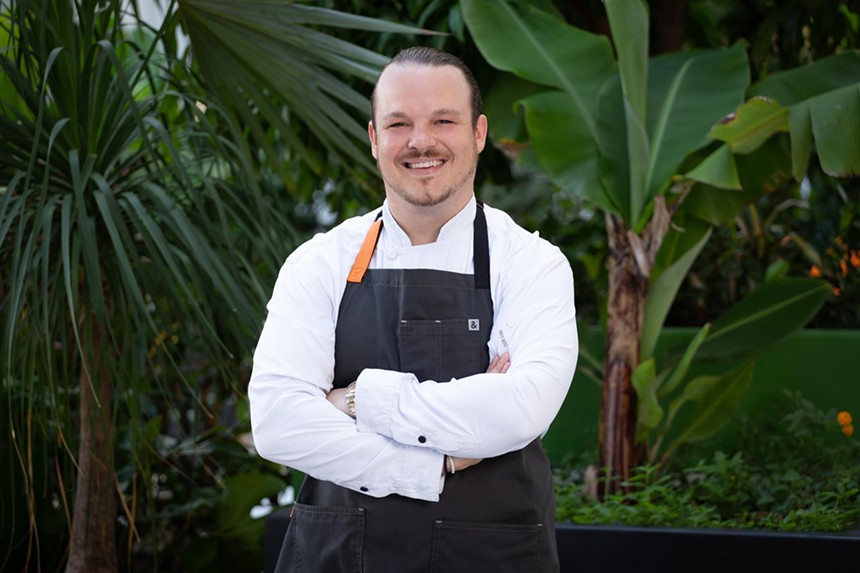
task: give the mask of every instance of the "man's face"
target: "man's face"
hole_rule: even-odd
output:
[[[368,129],[373,153],[385,184],[387,198],[393,202],[403,201],[413,206],[424,207],[439,205],[452,198],[452,203],[465,202],[472,194],[478,155],[484,148],[487,128],[486,116],[481,115],[473,127],[470,92],[465,78],[460,70],[452,66],[400,65],[393,64],[384,71],[377,84],[374,103],[376,126],[371,122]]]

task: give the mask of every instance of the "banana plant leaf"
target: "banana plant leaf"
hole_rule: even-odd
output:
[[[763,96],[771,99],[788,109],[788,116],[792,153],[792,173],[797,180],[801,180],[807,169],[813,139],[822,168],[827,174],[840,177],[860,175],[860,52],[850,51],[831,56],[806,66],[774,74],[755,84],[749,91],[750,96]]]
[[[663,409],[657,397],[657,385],[656,366],[654,358],[649,358],[641,363],[634,371],[632,378],[632,384],[637,396],[637,411],[635,441],[639,443],[646,439],[649,433],[657,427],[663,418]]]
[[[635,44],[621,51],[621,76],[606,38],[574,28],[551,14],[517,1],[463,0],[463,14],[478,47],[491,65],[552,89],[522,100],[530,139],[547,173],[563,188],[585,197],[603,209],[620,215],[632,226],[637,223],[650,199],[669,188],[672,176],[689,154],[708,143],[707,134],[713,123],[739,106],[749,82],[749,73],[743,45],[719,51],[688,52],[651,59],[646,66]],[[629,18],[631,9],[645,13],[641,0],[628,0],[612,7],[614,18],[640,43],[648,37],[641,25]]]
[[[744,103],[732,114],[724,118],[711,129],[708,137],[728,143],[732,152],[740,154],[751,153],[775,133],[789,131],[788,110],[777,102],[760,96],[756,96]]]
[[[640,355],[642,359],[651,357],[663,324],[678,291],[693,264],[711,235],[711,229],[708,228],[696,244],[681,255],[667,268],[658,275],[653,277],[648,295],[646,299],[642,328],[640,336]]]
[[[669,417],[673,419],[683,405],[693,402],[695,406],[677,436],[672,442],[673,449],[684,443],[701,440],[711,436],[721,429],[733,416],[752,382],[754,366],[753,361],[748,361],[738,368],[722,376],[700,376],[687,383],[681,395],[670,404]]]
[[[557,16],[526,3],[490,0],[463,0],[461,4],[464,18],[479,49],[487,61],[495,67],[551,89],[521,100],[532,142],[546,171],[561,187],[584,196],[603,208],[613,211],[619,209],[606,194],[599,180],[599,156],[593,111],[597,93],[604,80],[614,74],[616,69],[609,40],[604,36],[593,34],[566,24]]]
[[[787,337],[801,327],[816,313],[830,293],[830,287],[823,281],[806,278],[785,278],[764,283],[715,322],[711,334],[698,351],[696,359],[708,361],[719,360],[742,360],[753,357]]]
[[[784,140],[780,138],[770,138],[754,151],[744,155],[731,155],[727,145],[722,145],[685,177],[703,182],[694,186],[680,209],[715,226],[719,226],[725,224],[735,217],[742,209],[762,195],[774,190],[783,182],[791,177],[791,154]],[[733,179],[722,179],[720,174],[716,169],[709,173],[705,171],[706,165],[713,166],[712,162],[724,162],[729,166],[723,176],[731,169],[735,172],[740,189],[733,189]],[[717,155],[720,159],[712,159]]]

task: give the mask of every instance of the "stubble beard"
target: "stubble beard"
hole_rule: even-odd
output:
[[[462,178],[443,190],[443,192],[435,195],[426,188],[417,183],[412,189],[398,183],[387,176],[381,165],[377,162],[378,167],[386,187],[409,204],[416,207],[432,207],[442,204],[466,187],[473,185],[477,167],[477,152],[471,168],[465,172]]]

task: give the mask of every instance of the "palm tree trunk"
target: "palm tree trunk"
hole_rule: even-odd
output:
[[[620,482],[630,478],[632,469],[645,462],[647,455],[646,444],[635,444],[637,410],[637,398],[632,383],[632,375],[640,360],[640,343],[646,298],[649,292],[651,272],[657,253],[669,227],[674,208],[670,211],[663,196],[654,198],[654,209],[651,219],[640,236],[628,229],[621,218],[611,213],[606,214],[607,236],[609,245],[607,319],[601,411],[599,425],[599,468],[607,473],[597,493],[601,496],[618,490]]]
[[[638,463],[634,439],[635,435],[637,400],[632,384],[632,373],[639,361],[639,343],[647,283],[638,271],[630,246],[626,227],[621,219],[611,214],[607,214],[607,230],[609,249],[607,319],[601,413],[599,427],[599,467],[608,473],[600,489],[601,497],[616,490],[620,481],[628,479],[632,469]]]
[[[117,515],[113,452],[113,428],[111,416],[111,397],[108,370],[103,356],[98,327],[83,320],[82,344],[84,353],[83,365],[80,380],[80,442],[78,456],[78,468],[69,556],[65,573],[116,573],[118,569],[115,527]]]

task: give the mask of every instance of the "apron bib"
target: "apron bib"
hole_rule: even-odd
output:
[[[391,495],[377,499],[307,475],[299,494],[276,570],[280,573],[437,573],[509,573],[550,572],[558,570],[554,523],[555,502],[550,465],[537,439],[524,448],[482,462],[448,477],[438,503]],[[474,223],[474,275],[424,269],[367,269],[381,230],[381,218],[373,223],[347,282],[336,327],[334,387],[342,388],[354,381],[365,367],[414,373],[419,380],[446,382],[486,371],[489,364],[487,344],[492,329],[493,305],[490,293],[488,236],[483,208],[479,202]]]

